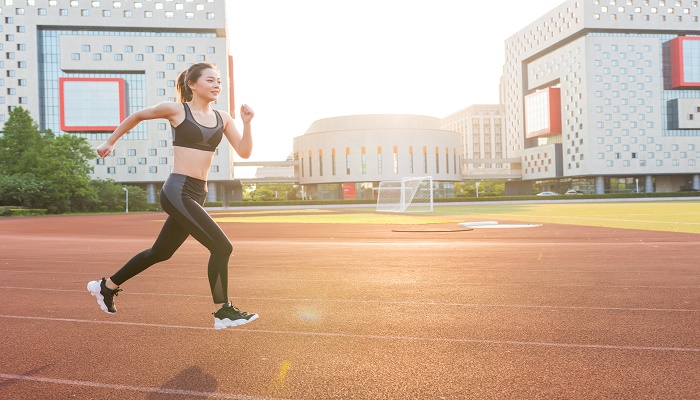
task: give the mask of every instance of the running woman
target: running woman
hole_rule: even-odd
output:
[[[229,302],[227,289],[228,279],[228,262],[233,248],[226,235],[202,207],[207,193],[207,178],[213,159],[214,151],[224,135],[240,157],[249,158],[252,148],[251,121],[255,113],[249,106],[243,105],[240,112],[243,128],[242,135],[237,129],[232,118],[228,113],[211,109],[211,103],[217,99],[221,91],[220,73],[213,65],[206,63],[196,63],[178,75],[177,88],[180,102],[163,102],[133,113],[120,124],[109,138],[96,149],[99,156],[104,158],[113,151],[115,143],[126,133],[142,121],[157,119],[168,119],[172,128],[174,165],[171,173],[164,184],[160,196],[160,204],[168,216],[161,231],[152,247],[137,254],[110,278],[88,282],[87,288],[103,311],[111,314],[116,313],[114,298],[121,290],[121,285],[154,264],[169,259],[190,234],[209,250],[208,275],[213,300],[219,309],[214,314],[214,327],[218,329],[245,324],[257,319],[258,315],[240,311]]]

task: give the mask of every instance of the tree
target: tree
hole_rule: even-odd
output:
[[[35,173],[39,164],[40,155],[46,143],[39,130],[38,125],[32,118],[28,111],[21,107],[18,107],[10,111],[8,120],[4,124],[3,133],[0,137],[0,173],[10,175],[24,173]]]
[[[99,202],[99,211],[119,211],[123,212],[125,210],[126,192],[122,189],[127,188],[129,195],[129,211],[141,211],[147,209],[147,194],[144,189],[136,186],[126,186],[111,180],[92,180],[90,183],[95,190],[97,194]]]
[[[51,191],[51,183],[37,178],[31,174],[22,174],[6,175],[0,174],[0,206],[18,206],[30,208],[42,208],[51,203],[49,194]]]
[[[97,195],[94,189],[90,184],[90,169],[88,161],[94,156],[93,150],[85,139],[66,134],[47,139],[48,143],[41,153],[37,173],[41,178],[52,182],[53,186],[52,196],[54,205],[58,212],[79,211],[89,211],[96,208],[98,201]]]

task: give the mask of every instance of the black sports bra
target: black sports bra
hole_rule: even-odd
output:
[[[223,135],[223,121],[218,111],[214,110],[216,115],[217,123],[215,127],[207,127],[200,124],[194,119],[187,103],[183,102],[186,116],[184,120],[176,127],[171,125],[173,141],[173,146],[186,147],[206,151],[214,152],[221,140]]]

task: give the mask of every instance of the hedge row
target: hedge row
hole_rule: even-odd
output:
[[[0,207],[0,216],[27,216],[46,215],[48,211],[47,209],[31,209],[16,207],[9,207]]]

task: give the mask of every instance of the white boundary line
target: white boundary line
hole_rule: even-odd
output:
[[[689,348],[653,346],[612,345],[596,344],[579,344],[548,342],[536,342],[480,339],[440,338],[404,336],[392,335],[371,335],[340,333],[272,330],[241,328],[226,330],[230,332],[237,332],[271,334],[346,338],[362,340],[395,340],[425,342],[436,342],[462,344],[476,344],[518,346],[555,347],[562,348],[606,349],[611,350],[650,351],[664,351],[700,353],[700,348]],[[82,323],[160,328],[181,329],[216,331],[213,327],[209,328],[193,326],[172,325],[129,322],[86,320],[67,318],[56,318],[4,315],[0,315],[0,318],[15,319],[23,319],[35,321],[48,321]]]
[[[407,301],[356,300],[354,299],[323,299],[301,298],[258,297],[230,296],[234,299],[264,301],[298,302],[333,303],[368,304],[396,305],[423,306],[490,308],[542,309],[584,310],[599,311],[630,311],[695,313],[700,312],[700,309],[655,308],[598,307],[544,305],[512,304],[465,303],[450,303]],[[199,295],[175,293],[155,293],[129,292],[128,295],[182,297],[211,299],[211,295]],[[8,290],[49,291],[77,293],[85,293],[85,290],[44,288],[14,287],[0,286],[0,290],[4,289]]]
[[[274,398],[242,395],[195,391],[174,389],[147,387],[113,384],[85,381],[61,379],[12,374],[0,373],[0,379],[4,379],[12,381],[30,381],[53,384],[79,386],[102,389],[121,390],[182,396],[190,396],[208,398],[244,400],[284,400]]]
[[[548,287],[592,287],[604,289],[615,289],[619,288],[632,289],[642,288],[653,289],[700,289],[700,285],[619,285],[581,284],[539,284],[517,283],[485,283],[459,282],[453,283],[449,282],[441,285],[446,286],[493,287],[539,287],[543,288]],[[244,281],[289,282],[339,282],[339,279],[295,279],[273,278],[244,278],[230,277],[229,280]],[[25,273],[39,274],[40,273],[50,274],[77,275],[88,275],[93,277],[98,276],[94,273],[80,272],[64,272],[16,270],[0,270],[0,272]],[[206,276],[176,275],[160,275],[154,274],[142,273],[138,276],[156,278],[179,279],[199,280],[208,278]],[[377,280],[358,281],[354,280],[352,282],[376,283]],[[419,284],[420,282],[416,280],[409,283]],[[586,273],[596,271],[578,271]],[[546,271],[533,271],[536,272],[548,272]],[[508,271],[514,272],[511,270],[501,270]],[[493,271],[502,271],[494,269]],[[558,272],[566,272],[564,271],[555,271]]]

